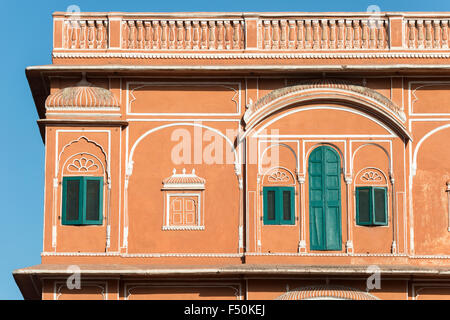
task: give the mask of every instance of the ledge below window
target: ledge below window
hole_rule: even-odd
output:
[[[162,230],[184,230],[188,231],[199,230],[205,230],[205,227],[203,226],[164,226],[163,225]]]

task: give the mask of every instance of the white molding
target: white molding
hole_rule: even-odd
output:
[[[195,282],[191,281],[161,282],[126,282],[124,285],[124,299],[127,301],[132,294],[130,291],[135,288],[142,288],[149,287],[153,288],[157,287],[168,288],[206,288],[228,288],[232,289],[237,300],[242,300],[242,287],[241,283],[237,282],[230,282],[226,280],[222,282],[213,282],[207,281]]]
[[[418,101],[419,99],[416,95],[416,91],[422,88],[430,86],[441,85],[449,85],[450,87],[450,81],[409,81],[408,84],[408,96],[409,104],[408,108],[410,117],[419,116],[450,116],[450,113],[415,113],[413,109],[414,105],[414,103]],[[419,86],[414,89],[412,89],[412,84],[424,84],[421,86]]]
[[[432,49],[437,52],[368,52],[374,49],[367,49],[366,53],[363,49],[358,49],[359,52],[346,53],[328,52],[313,53],[309,52],[287,52],[281,49],[278,51],[267,53],[239,53],[243,49],[235,50],[227,50],[229,53],[204,53],[200,52],[190,53],[182,52],[182,50],[170,50],[174,53],[153,52],[155,53],[134,51],[127,49],[127,52],[120,51],[116,52],[101,52],[101,50],[92,52],[63,52],[53,51],[52,56],[55,58],[115,58],[138,59],[377,59],[384,58],[388,59],[399,58],[408,59],[406,58],[431,59],[446,59],[450,58],[450,54],[448,49]]]
[[[215,81],[211,82],[193,81],[189,82],[183,81],[128,81],[126,83],[126,90],[127,94],[126,99],[126,114],[134,116],[209,116],[213,115],[218,116],[241,116],[241,104],[242,86],[241,82],[237,82]],[[183,113],[175,113],[177,112],[169,113],[158,112],[138,113],[132,112],[131,107],[136,98],[132,93],[136,90],[148,86],[161,86],[165,87],[174,86],[184,86],[182,85],[199,86],[221,86],[234,91],[235,93],[231,101],[236,104],[236,111],[227,113],[216,113],[212,112],[208,113],[197,112]],[[141,85],[130,90],[130,84]],[[234,85],[238,87],[237,90],[230,85]],[[238,99],[235,102],[236,94]]]
[[[108,281],[100,281],[102,282],[96,281],[82,280],[81,283],[81,289],[84,287],[98,287],[102,289],[101,294],[103,296],[103,300],[108,300]],[[67,281],[55,281],[53,284],[54,293],[53,291],[54,300],[58,300],[62,293],[60,292],[62,288],[67,287]]]

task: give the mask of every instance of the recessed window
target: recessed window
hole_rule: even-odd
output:
[[[103,217],[102,211],[103,191],[103,177],[63,177],[62,220],[62,225],[101,225]]]
[[[387,225],[387,212],[388,214],[387,205],[387,187],[356,187],[356,221],[357,225],[366,226],[372,226]]]
[[[290,225],[294,224],[295,212],[295,191],[294,187],[263,187],[264,211],[264,224],[269,225]]]

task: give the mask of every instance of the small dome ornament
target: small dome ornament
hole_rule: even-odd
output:
[[[72,108],[79,109],[111,109],[118,110],[120,107],[115,97],[111,91],[94,85],[86,80],[86,73],[83,73],[82,78],[76,85],[64,88],[48,96],[45,103],[46,110],[59,109],[68,109]]]

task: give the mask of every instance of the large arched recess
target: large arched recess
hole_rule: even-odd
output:
[[[405,140],[411,140],[411,135],[408,131],[405,125],[405,116],[402,109],[389,99],[374,90],[365,87],[337,81],[318,80],[304,84],[277,89],[266,95],[260,99],[254,104],[249,106],[244,116],[245,128],[246,133],[241,137],[242,139],[253,132],[255,128],[261,124],[264,120],[290,108],[300,108],[309,106],[315,104],[332,104],[350,108],[356,111],[362,112],[368,116],[381,122],[392,130],[397,135]]]
[[[218,129],[201,124],[185,122],[162,125],[151,129],[142,134],[134,143],[131,149],[128,161],[131,165],[127,168],[128,183],[126,196],[125,225],[128,229],[127,245],[129,254],[179,254],[183,255],[196,254],[229,254],[238,252],[238,226],[236,222],[239,221],[239,185],[236,176],[236,166],[239,160],[235,149],[231,150],[232,144],[231,140]],[[163,230],[164,219],[167,215],[167,200],[163,191],[163,180],[171,176],[175,167],[177,174],[181,174],[185,168],[187,174],[191,174],[194,168],[197,176],[205,179],[205,189],[198,203],[200,210],[199,219],[204,222],[201,230]],[[222,164],[209,164],[203,156],[207,147],[213,141],[221,141],[220,145],[224,155]],[[190,151],[189,162],[179,163],[180,159],[174,161],[172,151],[184,141]],[[195,159],[194,139],[198,133],[200,139],[207,134],[213,136],[212,140],[202,143],[201,159]],[[196,190],[186,189],[176,189],[175,194],[197,194]],[[228,163],[226,156],[226,150],[230,151],[231,155]],[[174,134],[175,130],[179,130],[180,136]],[[216,241],[207,241],[213,237]],[[202,129],[200,133],[194,131]]]

